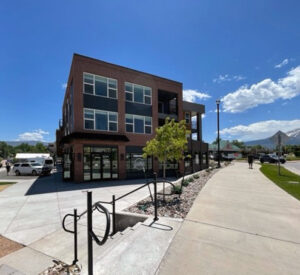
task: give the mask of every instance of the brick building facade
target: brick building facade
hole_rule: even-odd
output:
[[[186,171],[197,171],[207,167],[208,155],[208,145],[202,142],[202,134],[201,115],[205,110],[203,105],[182,101],[182,83],[98,60],[80,55],[74,53],[62,109],[62,119],[56,133],[57,151],[63,158],[63,178],[79,182],[95,180],[122,179],[140,177],[144,177],[144,170],[150,173],[154,171],[159,172],[161,168],[157,159],[143,160],[141,156],[142,150],[148,140],[152,139],[155,135],[155,129],[163,124],[166,117],[173,118],[178,121],[184,119],[188,122],[188,126],[197,137],[196,140],[189,139],[188,148],[193,158],[177,163],[168,163],[168,175],[182,174]],[[195,120],[196,128],[192,127]]]

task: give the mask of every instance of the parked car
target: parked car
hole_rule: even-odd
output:
[[[45,174],[50,174],[51,171],[52,170],[47,167],[43,167],[43,165],[39,163],[35,162],[33,163],[18,163],[14,164],[13,168],[13,172],[18,176],[23,174],[23,175],[27,174],[28,175],[35,175],[33,176]]]
[[[278,163],[279,160],[281,164],[282,162],[282,164],[286,162],[285,158],[281,156],[280,159],[277,155],[273,154],[267,154],[260,157],[260,162],[262,163],[266,162],[271,163]]]

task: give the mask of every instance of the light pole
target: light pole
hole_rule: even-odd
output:
[[[220,162],[220,135],[219,130],[220,132],[219,125],[219,110],[220,100],[218,100],[220,99],[216,100],[217,108],[217,135],[218,151],[218,168],[220,168],[221,167]]]

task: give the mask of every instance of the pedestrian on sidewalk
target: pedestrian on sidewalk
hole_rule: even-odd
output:
[[[248,154],[248,159],[249,169],[253,169],[253,165],[254,157],[252,153]]]
[[[11,167],[9,162],[7,160],[6,164],[7,176],[9,175],[10,169]]]

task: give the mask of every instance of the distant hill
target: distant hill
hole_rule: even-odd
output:
[[[3,141],[9,145],[13,146],[14,147],[19,145],[23,143],[33,146],[34,146],[38,143],[41,143],[46,146],[50,143],[48,142],[32,141]]]
[[[272,148],[276,147],[276,144],[278,140],[278,136],[280,135],[282,142],[285,145],[300,145],[300,128],[293,130],[286,133],[279,131],[272,136],[264,139],[257,140],[251,141],[247,141],[243,143],[247,146],[251,146],[260,145],[264,147],[272,149]]]

